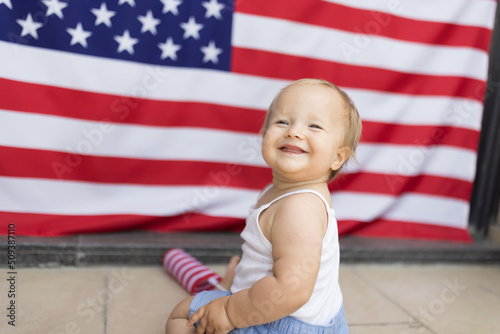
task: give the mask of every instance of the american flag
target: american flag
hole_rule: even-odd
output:
[[[260,127],[268,105],[279,90],[293,80],[305,77],[324,78],[344,88],[357,104],[363,120],[363,138],[358,150],[358,163],[349,164],[344,174],[330,185],[341,235],[468,240],[469,199],[473,184],[487,72],[488,52],[497,2],[492,0],[439,0],[428,2],[405,0],[141,0],[78,1],[48,0],[0,0],[0,222],[16,223],[18,235],[56,235],[136,229],[159,231],[241,230],[247,213],[262,188],[271,181],[271,174],[260,155]]]

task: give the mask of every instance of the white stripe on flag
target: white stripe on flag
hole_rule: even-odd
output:
[[[358,171],[406,176],[414,176],[423,174],[440,176],[453,178],[473,182],[475,171],[476,152],[469,150],[442,145],[438,146],[374,144],[369,144],[363,143],[358,146],[356,157],[360,164],[350,163],[345,170],[350,173]]]
[[[33,83],[100,93],[160,100],[202,102],[252,108],[258,106],[262,109],[266,109],[278,91],[285,85],[288,81],[203,69],[179,68],[153,65],[74,54],[27,46],[16,46],[17,53],[13,48],[12,44],[0,41],[0,72],[3,78]]]
[[[469,205],[467,201],[428,195],[424,195],[413,193],[408,193],[398,197],[376,194],[367,194],[341,191],[332,195],[333,206],[338,220],[371,221],[375,219],[387,219],[389,220],[422,223],[459,228],[466,228],[468,221],[467,221]]]
[[[434,75],[468,77],[483,80],[487,77],[488,56],[486,52],[470,48],[433,45],[397,40],[381,36],[369,36],[285,20],[270,18],[247,14],[236,13],[234,17],[233,40],[234,46],[272,52],[355,65],[373,67],[401,72]],[[354,47],[358,47],[361,51],[354,54],[350,50]],[[324,41],[332,41],[330,44]]]
[[[249,165],[266,166],[260,154],[260,135],[254,135],[229,131],[201,128],[167,127],[157,127],[109,123],[78,120],[56,116],[3,111],[0,110],[0,118],[4,129],[0,133],[0,145],[14,147],[48,150],[87,155],[144,159],[204,161]]]
[[[260,135],[243,134],[238,132],[193,128],[164,128],[134,125],[112,124],[109,129],[98,122],[68,119],[63,117],[0,111],[0,117],[5,128],[0,134],[0,145],[12,147],[58,151],[75,154],[142,159],[204,161],[265,167],[266,165],[260,153]],[[470,182],[474,178],[476,153],[471,150],[442,145],[428,147],[422,144],[408,145],[374,144],[362,143],[357,148],[357,158],[360,164],[352,164],[348,167],[347,172],[362,171],[387,174],[410,175],[426,174],[458,178]],[[218,148],[216,154],[209,148]],[[161,145],[151,145],[151,143],[161,143]]]
[[[454,0],[451,2],[448,0],[434,0],[423,5],[420,1],[404,0],[372,0],[368,1],[362,0],[323,0],[323,1],[340,4],[351,7],[362,9],[384,12],[411,19],[444,23],[458,24],[483,27],[491,29],[493,25],[495,15],[496,1],[482,0]]]
[[[424,125],[451,126],[459,128],[465,128],[479,131],[481,127],[482,115],[483,107],[482,103],[476,100],[455,97],[433,96],[415,96],[400,94],[383,93],[366,90],[350,88],[345,88],[346,91],[354,101],[360,113],[362,120],[367,121],[382,122],[394,124],[415,125]]]
[[[28,178],[8,177],[0,176],[0,211],[49,214],[88,215],[113,214],[133,214],[159,216],[170,216],[194,212],[198,212],[213,216],[245,218],[249,208],[255,201],[260,191],[216,186],[197,187],[193,186],[155,186],[116,184],[107,184]]]

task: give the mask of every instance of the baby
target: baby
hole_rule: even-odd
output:
[[[344,315],[342,295],[338,281],[339,269],[339,249],[337,224],[332,207],[328,185],[348,159],[354,155],[361,133],[361,121],[357,110],[348,95],[330,82],[316,79],[301,79],[290,84],[279,93],[269,107],[262,129],[262,156],[272,170],[273,180],[262,192],[246,221],[246,226],[241,235],[245,242],[242,247],[243,255],[235,270],[235,274],[230,291],[206,291],[184,300],[177,305],[166,324],[166,334],[198,333],[220,334],[225,333],[348,333],[348,327]]]

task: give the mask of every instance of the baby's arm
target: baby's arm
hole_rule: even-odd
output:
[[[305,193],[286,197],[271,206],[268,221],[273,222],[269,229],[269,236],[273,249],[272,253],[274,262],[273,275],[265,277],[255,283],[252,288],[240,291],[232,295],[226,302],[226,311],[231,324],[238,328],[271,322],[292,314],[308,301],[313,291],[320,265],[322,240],[327,226],[327,215],[323,201],[313,194]]]

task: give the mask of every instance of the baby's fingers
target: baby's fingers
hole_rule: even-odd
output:
[[[205,307],[201,307],[188,319],[187,326],[191,327],[192,326],[199,320],[203,317],[204,313]]]

